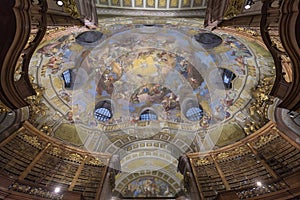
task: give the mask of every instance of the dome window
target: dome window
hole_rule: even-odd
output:
[[[65,88],[71,88],[72,86],[72,73],[71,69],[69,69],[67,70],[62,73],[62,77],[64,82]]]
[[[222,77],[223,83],[225,87],[225,89],[231,89],[232,87],[232,82],[235,78],[236,76],[233,72],[228,69],[222,69]]]
[[[95,110],[94,115],[94,117],[98,120],[103,122],[107,121],[112,118],[113,114],[112,116],[111,106],[110,102],[106,101],[104,101],[99,103],[98,104],[98,105]]]
[[[189,108],[186,112],[186,116],[189,120],[194,121],[199,121],[203,116],[203,111],[201,107],[200,106],[198,107],[193,107]]]
[[[141,113],[140,118],[140,120],[144,121],[148,121],[157,120],[157,116],[156,113],[151,110],[148,109]]]

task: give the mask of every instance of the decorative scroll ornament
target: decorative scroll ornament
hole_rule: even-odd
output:
[[[31,136],[24,134],[22,134],[21,137],[22,139],[31,145],[35,147],[41,149],[42,147],[40,146],[42,146],[40,142],[39,141],[37,136]]]
[[[259,137],[258,141],[255,142],[255,147],[256,149],[260,147],[265,145],[273,140],[279,136],[279,134],[277,132],[273,131],[267,134],[268,135],[263,135]]]
[[[228,3],[227,10],[223,13],[225,13],[224,16],[225,19],[231,18],[236,16],[237,15],[242,13],[243,8],[244,4],[244,0],[229,0],[229,5]]]
[[[200,166],[206,165],[210,163],[208,159],[206,158],[201,158],[195,161],[197,162],[194,162],[194,165],[195,167]]]
[[[49,108],[43,103],[42,102],[43,95],[45,90],[44,88],[40,87],[36,84],[32,83],[33,88],[36,92],[36,95],[28,97],[26,100],[29,104],[29,110],[30,116],[29,121],[31,122],[35,122],[38,117],[41,117],[46,115],[46,112]]]
[[[270,76],[271,77],[266,77],[262,79],[258,85],[252,91],[252,95],[255,100],[251,104],[249,108],[249,110],[250,116],[252,120],[245,125],[244,130],[247,135],[253,133],[261,128],[264,124],[268,122],[268,109],[270,105],[274,103],[274,98],[270,96],[269,95],[270,92],[272,88],[274,80],[274,77]]]
[[[285,52],[285,50],[280,40],[281,39],[275,36],[270,36],[270,38],[272,42],[272,46],[276,49],[281,52]]]
[[[217,154],[216,159],[218,160],[222,160],[231,158],[241,156],[244,154],[246,154],[250,152],[250,149],[246,146],[242,146],[238,147],[229,151],[225,152],[224,152]]]
[[[245,33],[245,32],[252,36],[257,37],[255,36],[259,36],[259,34],[257,30],[253,30],[248,27],[237,27],[236,29],[235,27],[236,31]]]
[[[64,5],[63,3],[64,11],[66,12],[72,17],[77,19],[80,18],[80,14],[76,5],[76,4],[75,0],[63,0]]]
[[[229,157],[229,153],[227,152],[223,152],[218,154],[217,154],[216,158],[219,159],[224,159],[228,157]]]
[[[75,162],[81,162],[83,160],[82,156],[76,153],[73,153],[69,154],[70,155],[66,158],[68,159]]]
[[[50,135],[51,134],[53,130],[49,125],[45,124],[43,124],[43,125],[40,130],[40,131],[46,133],[44,134]]]
[[[236,155],[241,155],[246,154],[250,152],[250,149],[246,146],[241,146],[239,147],[233,150],[235,151],[231,152]]]
[[[53,147],[50,152],[52,154],[56,156],[61,156],[62,152],[62,150],[61,149],[57,147]]]
[[[92,159],[91,157],[88,163],[89,164],[97,166],[104,166],[104,163],[102,162],[103,161],[97,158],[92,157]]]

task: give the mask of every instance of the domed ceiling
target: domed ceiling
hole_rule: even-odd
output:
[[[43,42],[32,58],[30,66],[30,73],[39,91],[43,93],[42,102],[45,107],[45,113],[31,115],[31,120],[36,127],[58,139],[75,146],[93,151],[116,154],[121,157],[122,173],[117,176],[117,190],[125,196],[146,195],[137,189],[139,184],[150,185],[160,185],[165,188],[157,188],[156,194],[163,196],[173,196],[179,191],[182,178],[176,171],[178,157],[187,152],[206,151],[232,143],[243,138],[266,123],[269,108],[259,108],[261,101],[273,102],[266,96],[262,96],[254,91],[269,91],[272,86],[274,69],[272,59],[269,53],[253,39],[219,30],[212,33],[202,28],[202,20],[171,19],[162,21],[118,18],[116,20],[104,19],[99,22],[99,28],[91,31],[84,28],[66,28],[47,35],[48,39]],[[166,195],[160,191],[170,191]]]

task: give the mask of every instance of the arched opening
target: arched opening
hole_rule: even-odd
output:
[[[197,107],[192,107],[187,110],[185,114],[188,119],[192,121],[199,121],[203,116],[203,108],[202,110],[201,106]]]
[[[140,120],[145,121],[151,121],[156,120],[158,119],[157,114],[153,111],[148,109],[144,111],[140,114]]]
[[[98,121],[102,121],[103,122],[107,121],[112,118],[113,114],[112,112],[111,105],[110,101],[102,101],[98,103],[96,107],[94,112],[94,116]]]

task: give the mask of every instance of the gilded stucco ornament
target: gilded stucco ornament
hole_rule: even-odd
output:
[[[252,144],[256,149],[260,148],[260,147],[265,145],[273,140],[278,137],[279,137],[279,135],[277,131],[279,131],[275,128],[273,129],[267,134],[263,135],[259,137],[258,137],[257,141],[256,141]]]
[[[56,156],[61,156],[62,152],[62,150],[61,149],[57,147],[53,147],[50,151],[50,153]]]
[[[46,115],[46,111],[49,109],[44,102],[43,104],[42,101],[42,100],[45,89],[41,87],[40,88],[37,84],[33,83],[32,85],[35,91],[36,91],[36,95],[31,96],[26,99],[29,104],[29,110],[30,116],[29,121],[31,122],[35,122],[38,117],[41,117]]]
[[[245,145],[238,147],[229,151],[220,153],[215,156],[216,160],[224,160],[240,156],[246,154],[250,152],[250,149]]]
[[[245,146],[241,146],[239,147],[233,150],[235,151],[231,152],[236,155],[242,155],[247,153],[251,151],[250,150],[248,147]]]
[[[207,159],[209,158],[200,158],[196,160],[195,159],[194,166],[196,167],[206,165],[210,163],[211,162]]]
[[[248,27],[236,27],[235,30],[239,32],[242,32],[244,35],[245,32],[249,34],[250,35],[255,37],[259,35],[260,34],[256,31],[258,30],[253,30]]]
[[[269,95],[270,92],[272,88],[274,77],[270,76],[265,76],[260,82],[256,87],[256,88],[252,89],[252,95],[255,100],[251,104],[248,110],[249,110],[250,116],[253,121],[248,122],[245,126],[244,129],[245,133],[248,135],[255,132],[256,131],[262,127],[268,120],[268,109],[270,105],[274,103],[274,98],[270,96]]]
[[[32,136],[25,134],[21,134],[21,138],[28,143],[33,146],[40,149],[42,148],[41,142],[39,140],[37,136]]]
[[[68,155],[67,159],[68,159],[75,162],[81,162],[83,159],[84,158],[80,155],[76,153],[72,153]]]
[[[270,37],[270,38],[272,42],[272,46],[279,51],[284,52],[285,52],[285,50],[281,42],[279,37],[273,36]]]
[[[41,131],[46,134],[49,135],[51,134],[53,130],[51,126],[50,126],[45,123],[45,125],[44,123],[40,130]]]
[[[63,0],[63,3],[64,11],[68,13],[71,17],[76,18],[80,18],[80,15],[77,7],[76,4],[75,0]]]
[[[217,154],[216,159],[224,159],[228,157],[229,155],[229,153],[227,152],[224,152]]]
[[[97,158],[93,157],[91,157],[87,164],[89,164],[97,166],[104,166],[104,165],[103,161]]]
[[[0,101],[0,114],[10,112],[11,110],[4,104]]]
[[[242,12],[244,4],[244,0],[230,0],[228,3],[227,10],[225,11],[224,18],[226,19],[234,17]]]

